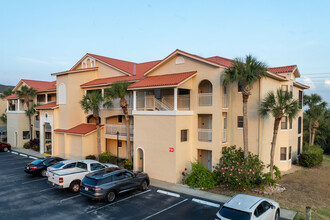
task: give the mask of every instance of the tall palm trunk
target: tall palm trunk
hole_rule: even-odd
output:
[[[248,99],[250,94],[248,86],[246,85],[243,90],[242,94],[243,100],[243,137],[244,153],[244,157],[247,158],[248,156],[248,122],[247,107]]]
[[[279,125],[281,121],[281,118],[283,117],[278,117],[275,119],[274,126],[273,135],[273,139],[271,145],[271,152],[270,157],[271,155],[270,162],[270,170],[271,178],[274,179],[274,174],[273,170],[275,154],[275,150],[277,137]]]
[[[128,113],[127,102],[125,98],[121,98],[120,103],[122,109],[125,117],[125,120],[127,132],[127,144],[126,142],[127,150],[127,157],[129,161],[132,161],[131,144],[130,124],[129,117]]]
[[[29,121],[29,125],[30,139],[30,143],[29,144],[31,149],[32,145],[32,121],[31,116],[28,116]]]
[[[314,145],[315,138],[316,130],[319,126],[319,125],[318,121],[314,121],[312,124],[312,134],[310,146]]]
[[[310,118],[309,127],[309,146],[313,145],[311,144],[312,142],[312,123]]]
[[[95,117],[96,121],[97,137],[97,145],[98,155],[102,154],[101,153],[101,135],[100,126],[99,115],[98,115]]]

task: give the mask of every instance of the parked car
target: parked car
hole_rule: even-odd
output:
[[[25,172],[30,174],[37,175],[46,176],[47,170],[47,168],[61,161],[63,161],[63,159],[58,157],[47,157],[49,158],[38,159],[30,163],[27,163],[24,170]]]
[[[6,152],[10,150],[11,150],[11,145],[7,143],[0,142],[0,151],[2,151]]]
[[[69,188],[72,192],[79,192],[80,186],[80,184],[85,175],[108,167],[118,167],[117,165],[109,164],[102,164],[97,161],[93,160],[83,160],[77,162],[77,166],[73,168],[49,171],[47,175],[48,175],[48,182],[49,182],[51,186],[56,187],[61,189],[65,188]]]
[[[231,219],[250,220],[279,220],[280,216],[280,208],[278,203],[270,199],[248,195],[242,194],[236,194],[233,198],[226,202],[216,214],[215,219],[227,220]]]
[[[85,196],[94,199],[104,199],[109,203],[113,202],[120,193],[132,190],[139,189],[143,191],[147,190],[150,182],[148,174],[139,172],[140,173],[134,173],[125,169],[113,168],[108,168],[86,175],[82,182],[80,193]]]
[[[61,161],[47,168],[47,174],[49,170],[50,171],[57,170],[61,169],[64,169],[73,168],[77,166],[77,164],[78,160],[64,160],[62,161]]]

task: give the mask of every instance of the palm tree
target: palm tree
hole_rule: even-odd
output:
[[[80,104],[86,115],[87,114],[90,112],[92,112],[94,118],[95,118],[97,133],[97,145],[98,155],[102,154],[101,153],[101,139],[100,122],[99,118],[100,114],[101,104],[103,103],[104,99],[102,96],[103,95],[99,92],[95,91],[94,92],[84,95],[81,101],[80,100]]]
[[[323,119],[324,119],[327,108],[327,103],[323,101],[322,100],[321,96],[320,96],[316,94],[311,94],[310,96],[306,95],[304,95],[304,105],[307,105],[309,108],[306,112],[307,117],[309,121],[309,146],[314,145],[316,130],[319,126],[319,121]]]
[[[278,89],[275,96],[274,92],[269,92],[267,96],[262,100],[260,110],[260,115],[265,118],[270,114],[275,118],[274,125],[273,134],[273,138],[271,143],[270,172],[272,180],[274,177],[273,169],[274,165],[274,159],[276,143],[277,136],[279,125],[283,117],[288,117],[292,121],[297,115],[299,110],[298,107],[298,101],[293,99],[291,94],[287,91],[285,91]]]
[[[129,161],[132,161],[131,144],[130,124],[128,112],[128,107],[127,100],[124,98],[131,93],[127,89],[127,88],[130,84],[129,82],[125,81],[119,81],[114,83],[113,83],[111,87],[106,89],[105,92],[105,96],[106,100],[109,100],[119,98],[120,100],[120,105],[125,117],[125,120],[127,132],[127,156]]]
[[[33,139],[32,130],[32,122],[31,118],[35,113],[34,107],[33,105],[30,109],[30,101],[34,99],[35,96],[36,98],[37,92],[36,90],[25,85],[23,85],[20,89],[20,90],[15,91],[19,99],[18,101],[18,105],[19,105],[19,101],[20,99],[24,100],[25,105],[26,103],[27,108],[25,112],[27,117],[29,118],[30,137],[30,145],[32,142],[32,137]]]
[[[263,62],[259,61],[251,55],[248,55],[244,58],[246,59],[238,58],[235,59],[232,66],[226,69],[224,83],[226,84],[234,82],[240,83],[242,87],[243,109],[243,135],[244,153],[244,157],[248,157],[248,126],[247,107],[248,99],[251,94],[252,85],[259,80],[267,74],[267,65]]]
[[[4,90],[2,94],[0,94],[0,98],[3,99],[8,96],[14,93],[12,90],[13,89],[7,88],[9,89]]]

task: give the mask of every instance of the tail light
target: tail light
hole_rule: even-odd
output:
[[[63,183],[63,178],[59,178],[59,183]]]
[[[29,167],[30,170],[36,170],[38,168],[36,167]]]

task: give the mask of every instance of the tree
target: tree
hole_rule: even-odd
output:
[[[316,94],[311,94],[310,96],[306,95],[304,95],[304,105],[306,105],[310,108],[304,112],[306,113],[309,123],[309,146],[314,145],[316,131],[319,126],[319,122],[325,118],[325,114],[327,110],[327,103],[323,101],[322,100],[321,96],[320,96]]]
[[[0,98],[3,99],[8,96],[14,93],[12,90],[13,89],[7,88],[9,89],[4,90],[2,94],[0,94]]]
[[[270,114],[275,118],[273,132],[273,138],[271,144],[270,166],[270,170],[271,178],[274,179],[274,175],[273,171],[274,163],[275,150],[277,137],[279,125],[283,117],[288,117],[292,121],[298,114],[299,109],[298,106],[298,101],[293,99],[291,94],[287,91],[285,91],[278,89],[275,96],[274,92],[269,92],[266,97],[262,100],[260,110],[260,115],[265,118]]]
[[[128,107],[127,100],[124,98],[130,94],[130,91],[127,90],[127,88],[130,84],[126,81],[120,81],[113,83],[111,87],[106,89],[105,92],[105,99],[108,100],[120,98],[120,105],[122,110],[124,114],[127,132],[127,156],[129,161],[132,161],[131,144],[130,124],[128,112]]]
[[[263,62],[259,61],[251,55],[248,55],[244,58],[246,59],[238,58],[235,59],[232,66],[226,69],[224,83],[226,84],[230,83],[237,82],[241,85],[242,89],[243,107],[243,135],[244,153],[244,157],[248,157],[248,124],[247,107],[248,99],[251,94],[252,85],[259,80],[267,74],[267,65]]]
[[[4,113],[0,116],[0,120],[4,122],[5,123],[7,123],[7,117],[6,113]]]
[[[31,107],[26,110],[25,109],[25,114],[28,118],[29,120],[29,124],[30,140],[30,148],[32,148],[32,132],[33,128],[32,130],[33,127],[32,122],[32,118],[36,113],[35,107],[38,105],[33,104]]]
[[[95,91],[94,92],[84,95],[81,101],[80,100],[80,104],[86,115],[87,114],[90,112],[92,112],[94,118],[95,118],[97,133],[97,147],[98,155],[102,154],[101,153],[101,137],[100,124],[100,120],[99,120],[101,104],[103,103],[104,99],[102,96],[103,95],[99,92]]]

